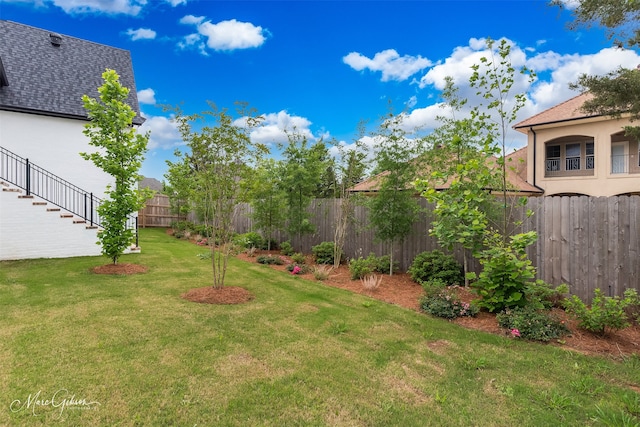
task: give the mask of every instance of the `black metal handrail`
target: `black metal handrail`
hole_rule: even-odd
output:
[[[0,178],[24,190],[27,196],[34,195],[79,217],[88,222],[92,226],[101,226],[101,219],[97,209],[102,200],[85,190],[30,162],[28,158],[23,158],[0,146]],[[130,215],[127,221],[127,228],[135,230],[136,238],[136,246],[138,245],[137,216]]]

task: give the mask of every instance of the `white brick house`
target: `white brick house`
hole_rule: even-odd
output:
[[[82,94],[98,97],[97,89],[102,83],[102,75],[106,68],[114,69],[120,76],[121,83],[130,89],[128,102],[138,114],[134,122],[135,126],[141,124],[130,52],[119,49],[5,20],[0,21],[0,134],[0,260],[100,255],[100,246],[96,244],[97,223],[99,219],[93,210],[98,202],[90,197],[103,198],[105,188],[112,178],[81,157],[78,153],[95,151],[82,132],[88,119],[82,104]]]

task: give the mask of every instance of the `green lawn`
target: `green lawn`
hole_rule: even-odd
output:
[[[231,259],[226,284],[248,288],[256,297],[252,302],[234,307],[190,303],[180,298],[180,293],[211,283],[210,264],[195,256],[205,249],[167,236],[163,230],[141,230],[142,254],[124,256],[122,262],[148,265],[149,273],[131,276],[103,276],[90,273],[89,268],[106,263],[106,257],[0,262],[0,425],[307,426],[541,426],[636,425],[640,411],[640,357],[633,357],[621,362],[585,356],[562,349],[466,330],[445,321],[273,270],[268,267]]]

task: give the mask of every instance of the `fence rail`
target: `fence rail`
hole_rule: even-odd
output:
[[[601,288],[608,296],[621,295],[626,288],[640,289],[640,196],[593,197],[579,196],[560,197],[536,197],[528,199],[527,206],[512,209],[511,216],[512,221],[522,221],[522,231],[537,231],[538,241],[528,249],[529,257],[538,269],[538,278],[555,285],[565,283],[569,285],[572,293],[589,302],[595,288]],[[375,241],[373,232],[368,225],[368,210],[361,205],[356,208],[354,220],[347,233],[344,250],[347,257],[366,256],[373,251],[376,255],[391,254],[400,263],[401,269],[406,270],[416,255],[421,252],[440,248],[436,240],[427,234],[432,220],[431,207],[423,198],[419,200],[424,210],[409,236],[402,243],[393,246]],[[316,227],[315,233],[298,238],[280,233],[273,237],[280,241],[288,239],[296,250],[308,252],[312,246],[325,241],[332,241],[340,203],[339,199],[315,199],[309,209],[313,214],[312,222]],[[250,205],[243,205],[236,222],[236,232],[256,231],[250,216],[252,210]],[[480,271],[480,265],[472,259],[469,265],[471,270]],[[457,249],[454,255],[462,262],[463,252]],[[166,217],[163,224],[170,223],[172,217]],[[528,218],[526,213],[530,209],[535,213]],[[167,206],[165,212],[170,213]]]

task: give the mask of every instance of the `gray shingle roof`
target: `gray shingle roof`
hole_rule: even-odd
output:
[[[0,87],[0,110],[20,111],[73,118],[87,118],[81,99],[84,94],[94,98],[98,97],[97,88],[102,85],[102,74],[106,68],[114,69],[119,75],[121,84],[130,89],[128,104],[138,113],[133,123],[140,124],[145,120],[140,117],[131,57],[128,51],[64,35],[59,46],[54,45],[50,37],[51,31],[41,29],[10,21],[0,20],[0,55],[8,84]]]

